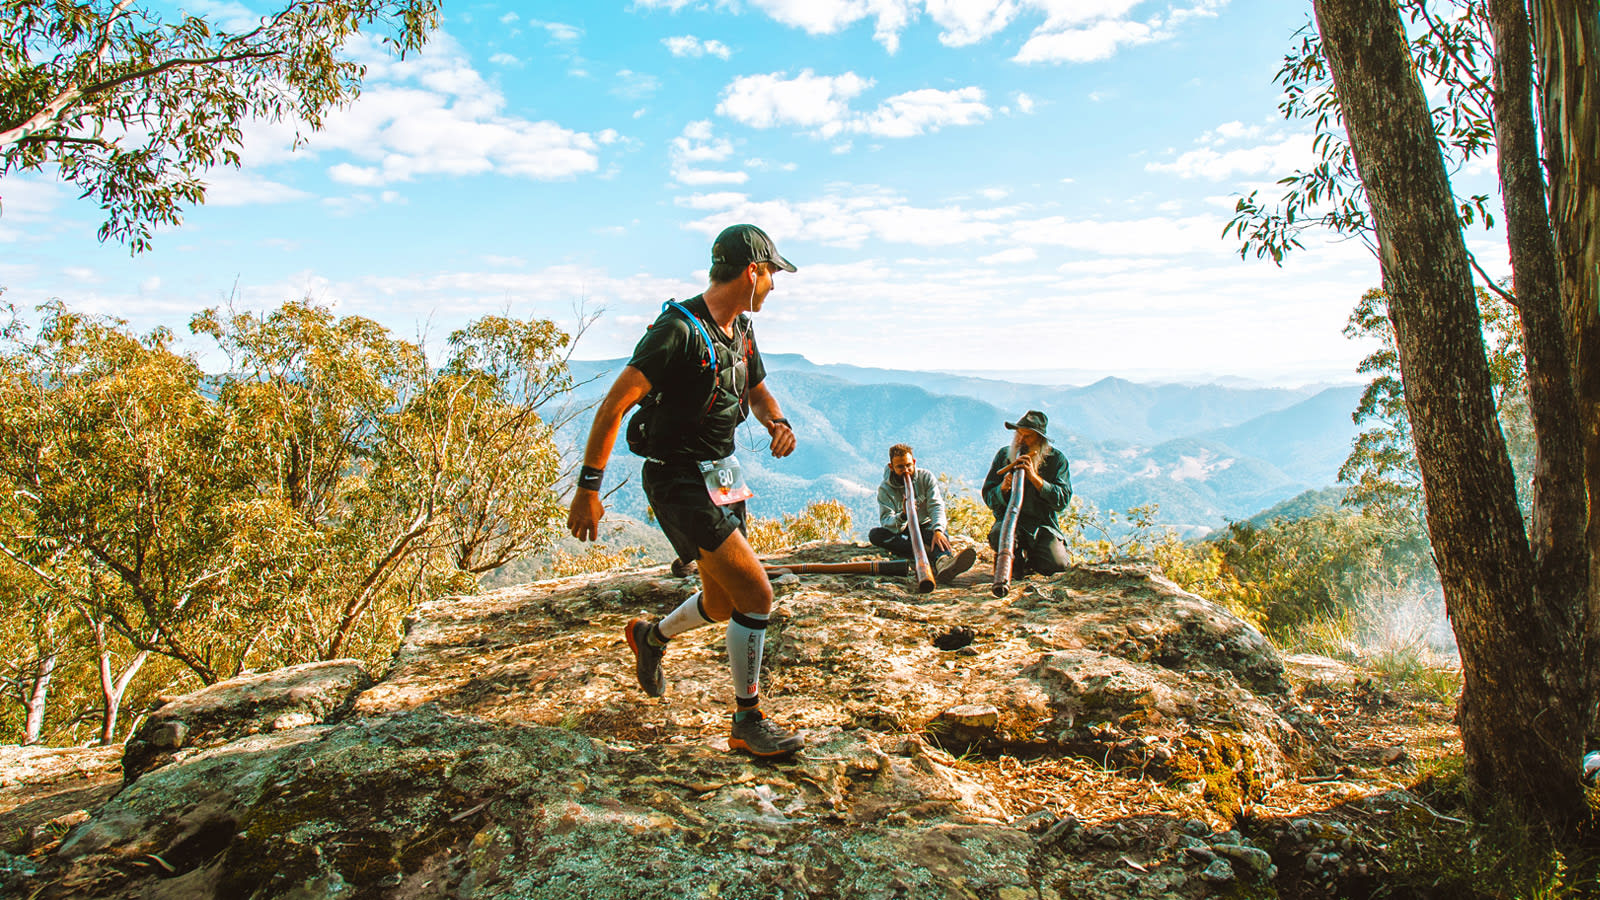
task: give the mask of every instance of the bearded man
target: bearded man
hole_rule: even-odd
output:
[[[1048,442],[1048,417],[1040,411],[1030,410],[1014,423],[1005,423],[1006,428],[1015,431],[1011,443],[996,453],[983,486],[983,499],[997,519],[987,538],[992,549],[998,550],[1001,524],[1012,492],[1021,483],[1026,486],[1018,519],[1014,543],[1013,574],[1019,578],[1030,571],[1047,575],[1063,571],[1069,564],[1064,535],[1056,517],[1069,505],[1072,494],[1068,463],[1064,455]]]

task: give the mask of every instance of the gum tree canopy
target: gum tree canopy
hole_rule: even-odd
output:
[[[237,166],[242,124],[249,119],[293,119],[315,132],[330,109],[349,103],[359,91],[364,68],[344,51],[365,30],[399,55],[420,48],[438,19],[437,0],[299,0],[236,31],[187,12],[166,16],[128,0],[0,0],[0,179],[17,172],[56,166],[61,177],[98,201],[108,213],[98,235],[126,243],[135,254],[148,247],[153,226],[180,222],[182,206],[204,202],[203,172],[220,163]]]

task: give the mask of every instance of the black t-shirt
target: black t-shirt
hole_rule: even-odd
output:
[[[741,314],[734,322],[732,338],[722,332],[710,315],[702,295],[681,303],[697,318],[712,342],[716,360],[716,386],[713,394],[711,366],[706,365],[705,342],[699,330],[676,309],[666,308],[638,343],[629,364],[646,376],[660,401],[647,405],[634,415],[650,416],[650,456],[669,463],[719,459],[735,452],[735,429],[745,417],[745,404],[748,393],[766,377],[748,315]]]

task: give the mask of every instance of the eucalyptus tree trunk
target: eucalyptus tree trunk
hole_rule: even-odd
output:
[[[1573,380],[1576,391],[1585,476],[1591,511],[1586,540],[1589,558],[1587,607],[1588,669],[1600,664],[1600,509],[1600,413],[1600,20],[1593,0],[1530,0],[1534,40],[1539,66],[1539,90],[1545,161],[1549,177],[1549,202],[1560,263],[1560,272],[1573,354]]]
[[[22,745],[36,745],[40,740],[47,707],[49,689],[57,662],[57,653],[51,650],[36,660],[31,678],[31,688],[25,696],[25,719]]]
[[[1549,211],[1535,114],[1531,33],[1524,0],[1488,0],[1489,21],[1494,40],[1494,89],[1495,135],[1515,296],[1523,329],[1529,405],[1535,436],[1532,517],[1529,536],[1535,560],[1538,593],[1553,615],[1562,616],[1561,633],[1582,636],[1586,617],[1589,556],[1585,536],[1587,513],[1582,446],[1560,272]],[[1581,679],[1570,691],[1588,691],[1592,682],[1587,666],[1567,666],[1562,675]]]
[[[107,636],[105,622],[90,616],[86,610],[82,612],[89,624],[95,640],[98,671],[102,702],[102,718],[100,740],[101,745],[109,745],[116,742],[116,734],[121,704],[128,686],[152,652],[147,649],[138,650],[119,674],[112,674],[112,653]]]
[[[1315,14],[1359,172],[1371,207],[1408,412],[1426,499],[1430,538],[1463,663],[1464,683],[1460,720],[1469,778],[1490,797],[1503,799],[1537,817],[1562,825],[1579,820],[1586,811],[1578,769],[1589,712],[1580,635],[1568,630],[1568,617],[1541,600],[1534,558],[1517,505],[1512,469],[1495,411],[1469,264],[1448,178],[1394,0],[1314,0]]]

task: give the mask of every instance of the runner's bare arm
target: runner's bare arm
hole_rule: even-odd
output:
[[[767,429],[771,437],[771,450],[772,456],[779,458],[789,455],[795,449],[797,442],[793,429],[786,420],[774,422],[783,418],[777,401],[763,381],[750,390],[751,409],[759,420]]]
[[[636,368],[627,365],[612,386],[598,408],[587,439],[583,460],[584,469],[604,469],[627,411],[647,395],[651,388],[650,381]],[[604,513],[598,490],[579,486],[574,492],[567,522],[568,531],[582,542],[597,539],[599,523]]]

